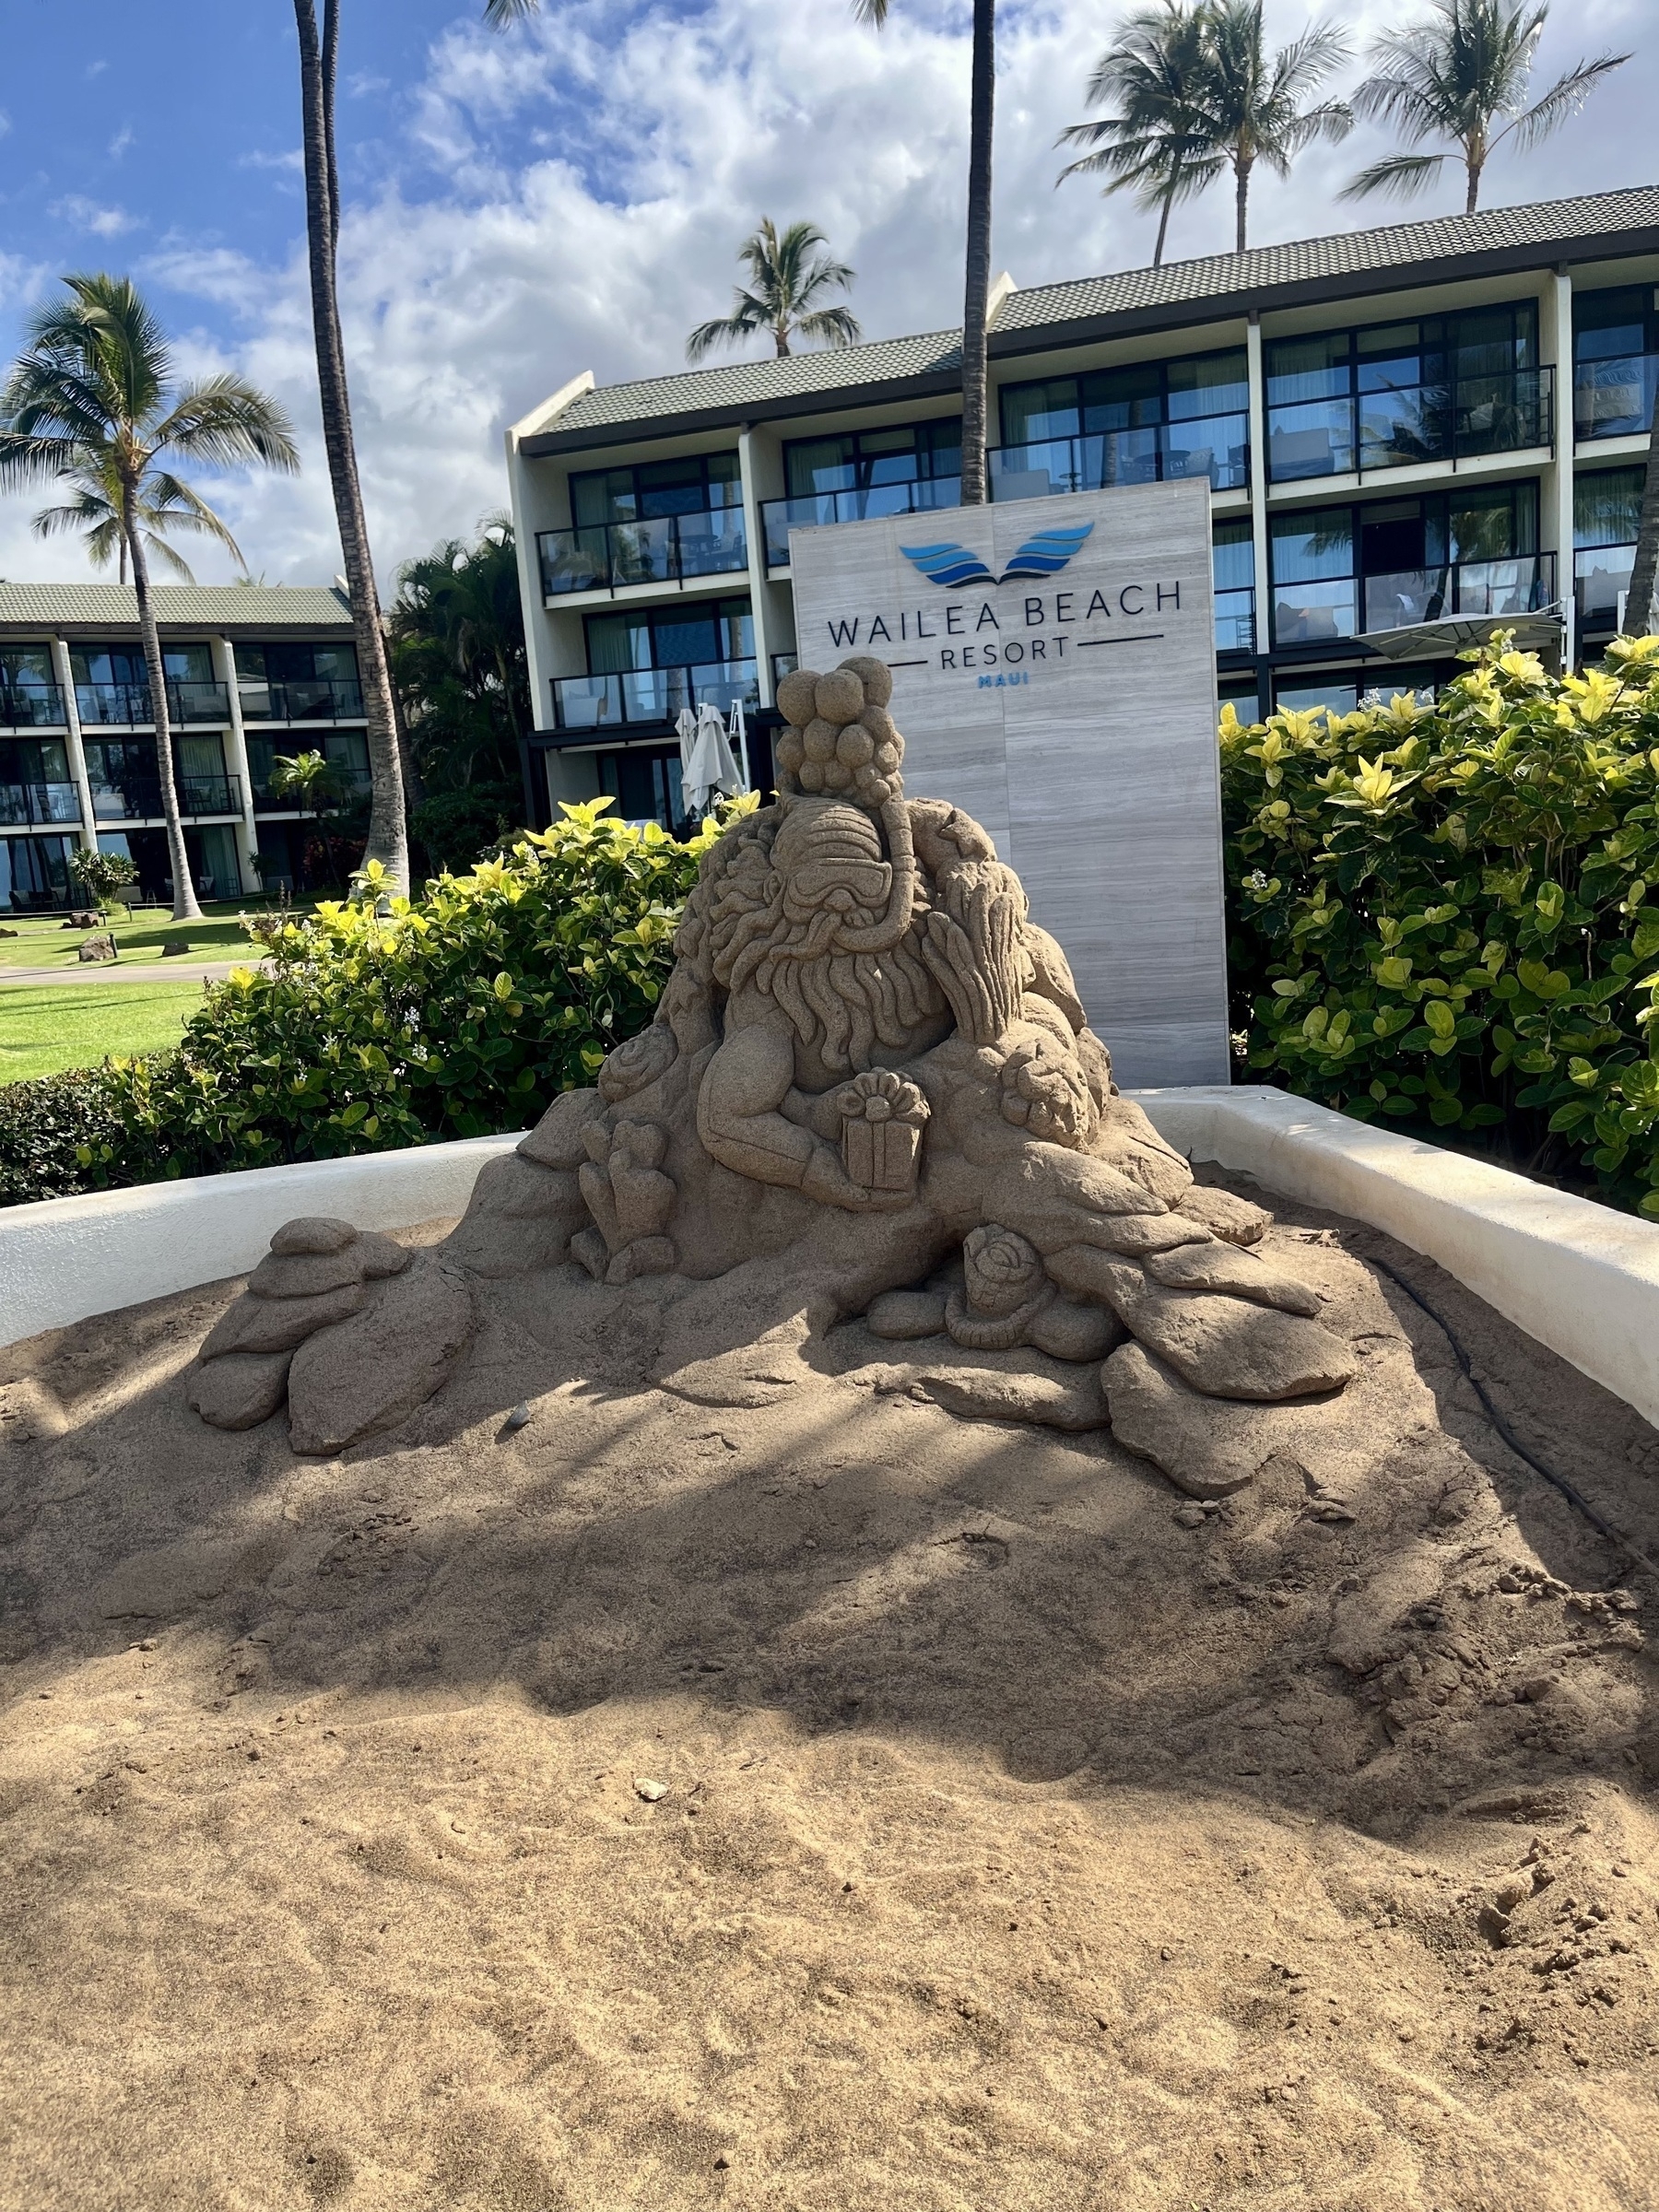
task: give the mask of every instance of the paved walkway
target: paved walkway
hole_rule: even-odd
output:
[[[65,985],[104,980],[137,982],[162,981],[224,981],[234,967],[259,967],[263,962],[254,959],[214,959],[177,956],[162,961],[117,960],[113,962],[91,962],[66,967],[0,967],[0,989],[9,986]]]

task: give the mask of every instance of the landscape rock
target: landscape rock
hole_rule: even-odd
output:
[[[356,1240],[359,1231],[349,1222],[336,1218],[300,1217],[280,1227],[270,1240],[270,1251],[276,1254],[289,1255],[337,1253]]]
[[[82,963],[106,963],[115,961],[119,957],[113,935],[100,935],[87,937],[77,948],[77,959]]]
[[[194,1371],[188,1381],[187,1402],[205,1422],[219,1430],[239,1430],[253,1427],[276,1412],[284,1402],[291,1354],[287,1352],[258,1354],[238,1352],[213,1359]]]
[[[403,1274],[388,1282],[368,1309],[310,1337],[295,1355],[288,1379],[290,1443],[298,1453],[330,1453],[360,1438],[394,1426],[441,1389],[474,1334],[474,1296],[463,1273],[425,1253]]]
[[[277,1300],[319,1296],[363,1281],[365,1273],[360,1239],[333,1253],[268,1253],[250,1276],[248,1288],[257,1297]]]
[[[367,1296],[361,1283],[351,1283],[320,1296],[272,1299],[246,1293],[229,1308],[205,1341],[199,1357],[206,1362],[231,1353],[290,1353],[312,1335],[361,1311]]]
[[[1154,1280],[1173,1288],[1228,1292],[1253,1302],[1307,1317],[1318,1315],[1322,1300],[1311,1287],[1252,1252],[1230,1244],[1214,1241],[1149,1255],[1145,1271]]]
[[[1114,1441],[1156,1465],[1177,1487],[1197,1500],[1230,1495],[1251,1482],[1277,1446],[1272,1413],[1260,1407],[1222,1403],[1198,1394],[1138,1343],[1123,1344],[1104,1363],[1102,1378]]]

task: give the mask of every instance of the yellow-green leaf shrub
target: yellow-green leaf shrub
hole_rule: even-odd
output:
[[[1659,1217],[1659,638],[1616,643],[1604,668],[1559,678],[1500,639],[1430,706],[1405,695],[1348,715],[1284,712],[1249,726],[1225,708],[1220,731],[1234,1022],[1255,1076],[1364,1119],[1425,1120],[1446,1130],[1500,1129],[1517,1165],[1591,1171],[1615,1201]]]

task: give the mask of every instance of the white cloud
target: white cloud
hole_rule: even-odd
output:
[[[382,588],[399,562],[504,502],[501,429],[583,367],[606,381],[678,369],[688,329],[728,305],[737,244],[761,215],[812,218],[859,274],[852,302],[871,338],[951,325],[959,315],[969,58],[962,8],[947,0],[906,0],[880,33],[854,28],[841,6],[779,6],[774,0],[712,0],[694,17],[673,13],[673,0],[576,0],[503,39],[480,31],[470,1],[464,18],[435,42],[389,143],[373,196],[347,198],[340,268],[355,425]],[[995,262],[1025,286],[1145,263],[1155,226],[1122,195],[1107,200],[1085,179],[1055,190],[1057,131],[1085,114],[1081,87],[1121,12],[1122,0],[1071,0],[1063,16],[1042,1],[1004,10],[999,43]],[[234,478],[216,493],[254,566],[275,581],[326,580],[340,563],[319,432],[302,240],[282,266],[261,265],[222,244],[169,237],[139,274],[201,300],[238,338],[231,347],[192,336],[179,349],[191,371],[232,364],[280,396],[300,425],[307,467],[299,480]],[[1642,93],[1634,64],[1538,157],[1493,166],[1488,203],[1640,182],[1649,167]],[[1252,194],[1253,243],[1398,218],[1386,204],[1337,206],[1338,185],[1386,142],[1360,130],[1344,146],[1314,148],[1286,183],[1262,175]],[[1540,60],[1545,81],[1585,47],[1626,43],[1651,0],[1585,0]],[[1172,223],[1171,259],[1231,244],[1231,193],[1220,186]],[[16,550],[18,501],[0,502],[0,571],[79,574],[72,551]],[[1356,45],[1398,15],[1397,0],[1359,0],[1343,17]],[[1272,35],[1288,39],[1315,12],[1300,0],[1269,0]],[[1450,177],[1421,211],[1461,206],[1460,179]],[[250,166],[292,170],[291,153],[244,156]],[[342,113],[348,194],[354,158],[349,108]]]
[[[10,116],[6,111],[0,109],[0,140],[9,134],[13,127]]]
[[[303,155],[301,147],[295,147],[276,153],[258,150],[248,151],[239,157],[237,166],[241,168],[271,171],[296,174],[303,172]]]
[[[136,227],[137,219],[119,206],[103,206],[81,194],[69,194],[52,204],[48,212],[76,229],[105,239],[115,238]]]
[[[111,141],[108,149],[109,158],[114,160],[120,160],[135,143],[135,133],[130,125],[124,125]]]

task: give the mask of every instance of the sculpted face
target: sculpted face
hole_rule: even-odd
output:
[[[808,925],[820,914],[833,914],[853,927],[867,927],[886,908],[892,888],[893,868],[883,859],[879,835],[870,817],[858,808],[833,804],[796,806],[777,836],[772,852],[772,866],[781,883],[783,912],[793,924]]]

